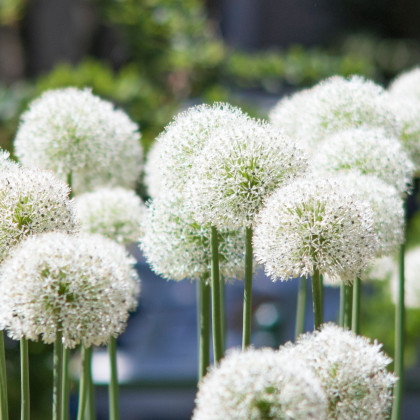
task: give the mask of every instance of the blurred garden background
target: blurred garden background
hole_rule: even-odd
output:
[[[191,105],[205,102],[226,101],[239,106],[254,116],[266,118],[268,111],[282,96],[311,85],[333,74],[360,74],[386,86],[399,73],[420,64],[420,2],[415,0],[62,0],[0,0],[0,147],[11,150],[20,115],[26,108],[28,103],[46,89],[68,86],[91,87],[94,93],[115,103],[140,125],[143,145],[148,151],[156,136],[177,112]],[[195,286],[190,283],[169,283],[156,277],[147,266],[137,248],[132,246],[139,260],[138,267],[143,283],[139,308],[120,340],[121,407],[123,419],[186,419],[191,415],[197,372],[196,347]],[[293,338],[296,284],[272,284],[260,272],[255,282],[253,343],[257,346],[267,345],[276,346]],[[383,341],[385,351],[392,356],[394,311],[386,281],[365,285],[363,298],[371,303],[363,305],[362,334]],[[420,310],[410,308],[407,312],[407,377],[404,419],[417,419],[420,408]],[[49,418],[51,377],[36,374],[51,365],[49,350],[40,343],[30,343],[33,420]],[[226,338],[228,347],[240,343],[242,284],[232,284],[226,288],[226,305],[230,332]],[[19,347],[17,342],[7,341],[9,392],[19,414]],[[96,383],[98,418],[105,418],[107,368],[101,351],[96,351],[93,366]],[[420,243],[420,219],[416,190],[408,205],[408,247]],[[326,319],[335,320],[338,313],[338,289],[326,291]],[[148,199],[146,190],[140,182],[137,190],[144,200]],[[308,318],[306,324],[309,330],[312,320]]]

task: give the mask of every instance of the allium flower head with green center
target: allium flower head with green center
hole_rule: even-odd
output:
[[[176,197],[162,194],[149,203],[144,220],[144,234],[140,239],[140,246],[152,268],[155,272],[165,278],[179,281],[185,278],[196,279],[204,279],[208,277],[211,267],[210,227],[201,225],[196,222],[183,201]],[[243,231],[229,231],[225,229],[218,232],[219,241],[220,274],[227,279],[232,278],[243,278],[245,248]]]
[[[382,345],[376,342],[372,343],[365,337],[357,336],[352,332],[341,328],[333,324],[325,324],[321,330],[299,336],[296,345],[289,344],[280,349],[280,353],[284,352],[287,356],[303,360],[311,367],[319,379],[328,399],[328,419],[346,420],[351,419],[359,419],[364,420],[389,418],[392,400],[392,387],[397,379],[393,374],[387,371],[387,366],[392,360],[385,354],[381,350]]]
[[[310,368],[297,360],[282,357],[278,351],[268,348],[262,349],[248,349],[243,352],[236,350],[231,350],[218,367],[214,367],[204,378],[199,385],[199,389],[196,399],[196,406],[193,416],[193,420],[249,420],[282,419],[289,420],[326,419],[326,398],[319,382]]]
[[[163,185],[168,190],[175,189],[182,192],[184,188],[185,183],[189,176],[189,172],[194,161],[206,144],[208,137],[214,129],[243,124],[250,118],[239,109],[224,103],[216,103],[211,106],[207,105],[201,105],[190,108],[186,111],[177,115],[174,119],[165,129],[156,140],[162,144],[161,153],[162,176],[164,180]]]
[[[338,76],[333,76],[321,82],[310,89],[289,98],[280,101],[270,114],[270,119],[273,124],[281,128],[285,125],[287,134],[307,142],[309,147],[314,147],[327,136],[341,130],[358,127],[382,127],[388,136],[399,136],[401,129],[400,123],[389,106],[389,94],[380,86],[359,76],[353,76],[348,79]],[[293,122],[288,121],[290,118]]]
[[[302,150],[293,140],[286,136],[278,129],[264,122],[254,120],[250,120],[240,125],[236,124],[215,130],[210,135],[206,146],[193,165],[186,190],[186,195],[196,220],[203,224],[209,223],[221,229],[225,228],[236,229],[240,227],[251,227],[255,216],[266,196],[270,194],[276,187],[290,183],[297,176],[303,173],[306,168],[307,162]]]
[[[396,188],[401,197],[410,190],[414,170],[414,166],[407,154],[403,149],[400,142],[395,138],[387,137],[382,129],[378,128],[374,129],[358,128],[335,133],[324,140],[319,146],[311,164],[315,172],[322,173],[335,173],[339,171],[357,170],[364,174],[370,174],[376,176]]]
[[[72,187],[77,193],[92,189],[101,185],[117,185],[132,189],[141,171],[142,151],[139,141],[140,137],[137,125],[131,121],[123,111],[116,110],[112,104],[93,95],[89,89],[80,90],[72,88],[47,91],[31,103],[29,109],[22,115],[20,126],[15,139],[16,154],[23,165],[51,170],[64,180],[71,171],[72,175]]]
[[[417,67],[409,71],[404,72],[397,77],[391,84],[389,88],[390,93],[394,96],[397,96],[418,101],[420,101],[420,68]]]
[[[366,267],[377,251],[379,245],[375,232],[372,212],[368,205],[355,198],[355,193],[347,191],[338,181],[320,178],[311,180],[301,179],[285,187],[277,189],[266,201],[256,220],[253,240],[256,260],[264,265],[266,274],[274,280],[279,279],[283,281],[300,276],[310,276],[317,270],[332,282],[352,282]]]
[[[93,192],[81,194],[75,198],[75,205],[76,213],[80,222],[80,231],[85,233],[100,234],[113,240],[120,244],[129,244],[137,241],[142,232],[142,221],[145,211],[145,207],[142,201],[134,191],[117,188],[102,188]]]
[[[73,206],[73,202],[69,200],[70,189],[67,184],[59,180],[51,172],[18,167],[16,164],[11,170],[0,171],[0,262],[6,257],[10,250],[26,237],[35,234],[57,230],[71,233],[75,231],[76,227]]]
[[[54,343],[58,329],[63,333],[63,344],[70,349],[79,344],[87,347],[106,343],[111,336],[116,336],[124,330],[129,311],[134,310],[139,289],[137,275],[133,268],[134,261],[119,244],[98,235],[85,235],[75,236],[56,232],[30,237],[19,245],[3,263],[0,274],[0,326],[6,327],[10,336],[15,339],[23,337],[33,340],[40,338],[46,343]]]

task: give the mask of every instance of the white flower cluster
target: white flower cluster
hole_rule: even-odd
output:
[[[295,345],[289,343],[280,352],[291,357],[302,360],[311,367],[319,379],[328,399],[328,419],[342,420],[355,419],[365,420],[376,419],[387,419],[390,414],[392,399],[392,388],[397,379],[393,374],[387,371],[387,366],[392,360],[381,351],[381,345],[375,341],[372,345],[366,337],[357,336],[352,332],[341,328],[333,324],[325,324],[321,330],[299,336]]]
[[[196,279],[205,279],[209,275],[211,267],[210,227],[198,224],[193,218],[184,201],[172,196],[161,195],[150,203],[146,212],[143,225],[144,234],[140,239],[140,246],[152,268],[156,273],[168,279],[181,280],[185,278]],[[244,267],[243,261],[245,250],[244,238],[245,234],[242,230],[234,231],[220,230],[219,235],[219,246],[220,274],[226,278],[242,278]]]
[[[366,267],[375,254],[379,245],[374,230],[372,212],[367,204],[356,199],[354,193],[348,192],[337,180],[320,178],[312,180],[301,179],[288,186],[279,189],[266,200],[264,207],[258,215],[255,224],[255,232],[253,240],[256,260],[265,265],[265,273],[274,280],[279,279],[283,281],[300,276],[310,276],[317,270],[332,282],[352,282]]]
[[[89,89],[81,90],[72,88],[47,91],[30,104],[29,110],[22,115],[21,122],[15,141],[16,154],[23,165],[51,170],[64,180],[72,172],[72,187],[78,193],[107,184],[133,188],[141,171],[142,151],[139,141],[140,137],[137,125],[131,121],[125,113],[115,109],[112,104],[93,95]]]
[[[270,119],[273,124],[281,128],[285,127],[287,134],[307,142],[309,148],[313,148],[328,135],[345,129],[365,126],[370,127],[382,127],[388,136],[398,137],[401,130],[400,124],[389,105],[389,95],[383,88],[373,82],[358,76],[353,76],[348,79],[338,76],[333,76],[316,85],[312,88],[280,101],[270,114]]]
[[[307,420],[326,419],[326,398],[319,382],[310,368],[306,366],[298,360],[282,357],[281,353],[272,349],[249,349],[243,352],[236,350],[231,350],[217,368],[213,368],[204,378],[199,386],[193,420],[262,420],[266,419]]]
[[[158,196],[162,189],[162,185],[164,181],[162,174],[161,154],[164,147],[164,142],[155,141],[148,153],[144,169],[144,181],[147,188],[148,193],[150,197],[154,198]]]
[[[14,339],[26,338],[36,341],[40,336],[45,343],[54,343],[58,331],[62,332],[64,345],[69,348],[81,344],[86,347],[103,344],[123,331],[130,310],[136,307],[136,296],[139,290],[137,275],[133,268],[134,261],[120,245],[98,235],[84,235],[76,236],[55,232],[30,237],[20,244],[2,264],[0,275],[0,327],[7,329],[10,336]]]
[[[145,207],[142,201],[134,191],[128,190],[121,188],[102,188],[93,192],[81,194],[75,198],[75,207],[76,213],[80,222],[80,231],[85,233],[100,234],[109,238],[120,244],[129,244],[137,241],[142,233],[142,222],[144,215]]]
[[[157,142],[162,143],[160,158],[160,163],[164,187],[168,190],[177,190],[182,192],[190,170],[195,159],[199,155],[206,144],[209,135],[215,128],[222,127],[228,127],[233,124],[240,125],[246,122],[250,118],[239,109],[224,103],[216,103],[212,106],[206,105],[201,105],[190,108],[186,111],[177,115],[171,123],[167,126],[162,134],[157,138]]]
[[[10,152],[6,151],[0,149],[0,171],[5,171],[14,169],[18,167],[18,164],[10,159]]]
[[[5,258],[12,248],[27,236],[56,230],[73,233],[76,229],[73,204],[69,199],[70,188],[65,183],[60,181],[50,172],[19,167],[15,165],[9,170],[0,171],[0,262]]]
[[[418,67],[403,73],[398,76],[391,84],[389,88],[390,93],[393,95],[415,100],[420,102],[420,68]]]
[[[407,193],[410,187],[414,169],[413,164],[399,142],[397,138],[387,137],[381,128],[355,128],[335,133],[328,137],[318,146],[313,158],[312,165],[315,171],[329,173],[358,169],[361,173],[374,175],[391,185],[393,185],[402,196]]]
[[[194,162],[186,189],[186,194],[194,215],[197,221],[204,224],[209,223],[221,229],[225,228],[236,229],[242,227],[251,227],[255,216],[263,201],[275,188],[289,183],[306,169],[307,162],[302,151],[293,140],[286,136],[278,129],[266,123],[254,120],[249,120],[239,124],[233,124],[213,130],[208,137],[207,142],[200,155]]]

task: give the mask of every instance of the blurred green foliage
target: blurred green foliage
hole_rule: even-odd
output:
[[[13,24],[21,18],[24,8],[26,4],[26,0],[0,0],[0,25],[8,25]]]

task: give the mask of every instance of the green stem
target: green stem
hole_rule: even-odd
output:
[[[210,324],[211,288],[206,279],[197,280],[198,304],[198,313],[199,359],[199,382],[204,377],[210,364]]]
[[[89,386],[88,401],[88,405],[87,416],[88,420],[92,420],[96,419],[96,413],[95,396],[95,392],[93,380],[92,376],[92,372],[90,370],[89,379]],[[92,353],[91,356],[92,358]]]
[[[404,378],[403,374],[404,362],[404,349],[405,327],[405,250],[405,246],[401,244],[399,259],[399,272],[398,295],[395,313],[395,342],[394,365],[394,373],[399,379],[394,386],[394,396],[392,412],[392,420],[398,420],[401,418],[401,414],[403,391],[403,382]]]
[[[212,225],[211,230],[211,244],[212,266],[211,275],[212,297],[212,318],[213,338],[214,360],[216,366],[223,357],[224,353],[221,327],[220,298],[220,282],[219,267],[218,244],[218,236],[216,228]]]
[[[346,297],[346,286],[341,281],[340,288],[340,300],[339,319],[339,324],[343,329],[344,327],[345,317]]]
[[[0,330],[0,420],[8,420],[8,410],[7,389],[7,385],[6,364],[5,355],[4,336],[4,332]]]
[[[314,329],[320,329],[323,319],[322,307],[321,296],[321,291],[320,274],[318,270],[315,270],[312,276],[312,289],[313,301],[314,323]]]
[[[353,300],[352,323],[352,329],[355,334],[359,334],[360,332],[360,312],[361,290],[361,281],[359,277],[357,277],[354,284],[353,291]]]
[[[226,333],[226,328],[225,307],[225,282],[223,278],[224,277],[221,277],[220,284],[220,297],[221,305],[220,303],[221,324],[222,344],[223,349],[225,349]]]
[[[70,191],[69,198],[72,198],[73,196],[72,181],[73,175],[71,169],[70,171],[67,175],[67,184],[69,185],[71,190]]]
[[[21,371],[21,420],[29,420],[30,416],[30,396],[29,373],[29,364],[28,345],[28,341],[24,338],[20,338],[20,349]]]
[[[111,336],[108,348],[110,360],[110,374],[109,397],[109,420],[118,420],[119,418],[118,382],[117,361],[117,348],[116,339]]]
[[[243,329],[242,348],[243,350],[250,345],[251,341],[251,331],[252,309],[252,286],[253,264],[253,253],[252,240],[253,232],[252,227],[247,227],[246,230],[245,265],[245,281],[244,290],[243,313]]]
[[[84,420],[85,411],[87,403],[88,393],[88,386],[90,371],[91,353],[92,349],[90,346],[89,348],[83,347],[82,350],[82,368],[79,387],[78,415],[76,420]]]
[[[345,304],[344,323],[344,328],[349,329],[351,329],[352,325],[352,321],[353,295],[353,284],[345,286],[346,290],[345,299]]]
[[[323,317],[324,315],[324,281],[322,273],[320,276],[320,293],[321,307],[321,311]]]
[[[63,353],[62,334],[59,328],[57,328],[56,340],[54,345],[53,366],[54,373],[53,374],[53,420],[61,420],[62,408],[62,385],[63,363]]]
[[[69,354],[70,350],[63,346],[63,357],[62,361],[63,365],[62,382],[62,411],[61,415],[62,420],[68,420],[69,410],[69,385],[68,370]]]
[[[306,308],[307,290],[307,281],[306,277],[300,277],[299,282],[299,286],[297,302],[296,320],[295,333],[295,338],[302,334],[304,330],[304,325]]]

